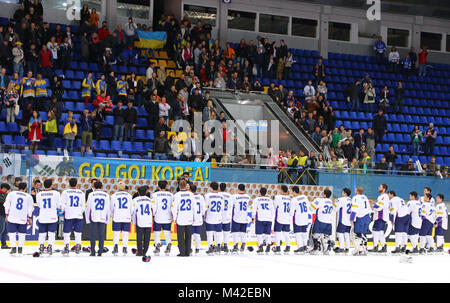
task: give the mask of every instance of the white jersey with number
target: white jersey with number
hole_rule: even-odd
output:
[[[195,198],[194,211],[194,217],[193,226],[202,226],[203,224],[203,218],[206,211],[205,199],[204,198],[201,194],[194,194]]]
[[[335,206],[331,199],[327,198],[317,198],[311,205],[312,209],[316,212],[316,218],[319,222],[328,224],[332,224],[333,220],[333,212],[335,212]]]
[[[407,206],[409,210],[411,218],[410,225],[411,225],[415,228],[420,229],[422,224],[422,204],[420,201],[412,200],[407,203]]]
[[[18,191],[13,191],[8,194],[4,205],[5,209],[5,212],[8,217],[8,222],[16,224],[26,224],[28,219],[32,217],[33,209],[33,200],[32,196],[27,193],[22,192]]]
[[[261,222],[273,222],[275,214],[274,203],[273,205],[273,200],[268,197],[258,197],[253,200],[253,206],[252,217]]]
[[[171,209],[173,202],[173,194],[167,191],[159,191],[153,193],[151,197],[154,207],[154,219],[156,223],[161,224],[167,224],[172,223],[173,218]]]
[[[233,221],[237,223],[243,224],[247,224],[250,220],[249,215],[252,211],[251,203],[251,199],[249,195],[245,194],[234,194],[233,196],[232,194],[233,206]]]
[[[192,225],[194,218],[194,209],[195,197],[193,193],[185,190],[182,190],[174,195],[174,200],[172,206],[172,212],[174,221],[179,225],[183,226]]]
[[[291,198],[287,195],[276,195],[274,198],[274,204],[276,216],[275,219],[278,223],[286,225],[291,223],[290,206]]]
[[[85,194],[84,192],[78,189],[68,189],[63,191],[61,195],[61,209],[64,213],[64,219],[83,219],[83,213],[86,207]]]
[[[222,222],[223,224],[227,224],[231,222],[232,221],[233,209],[232,199],[232,195],[227,192],[220,192],[221,196],[222,194],[224,206],[223,207],[223,213]]]
[[[109,223],[110,217],[110,196],[106,192],[100,191],[95,190],[89,194],[86,206],[86,221],[89,225],[90,222]]]
[[[129,193],[124,191],[114,193],[111,197],[111,216],[114,222],[123,223],[131,223],[131,217],[133,205],[132,206],[133,200],[132,196]]]
[[[352,211],[352,199],[349,197],[342,197],[337,199],[336,204],[336,210],[339,215],[338,219],[340,224],[347,226],[351,226],[351,222],[350,218]]]
[[[396,196],[391,199],[390,200],[390,212],[394,217],[394,218],[407,216],[409,213],[409,209],[406,204],[404,200],[401,198]]]
[[[312,220],[312,214],[311,205],[309,201],[306,196],[302,195],[301,195],[291,199],[290,206],[290,215],[293,216],[294,220],[294,224],[298,226],[306,226],[310,224]]]
[[[54,223],[58,221],[58,211],[61,207],[61,196],[59,192],[52,190],[48,191],[42,191],[36,194],[36,201],[39,208],[39,212],[38,221],[41,223]]]
[[[436,219],[436,211],[435,207],[430,203],[432,202],[424,202],[422,205],[422,216],[429,221],[434,224]]]
[[[352,199],[352,213],[350,219],[352,221],[353,221],[357,218],[361,218],[371,213],[371,209],[370,204],[368,198],[364,195],[355,195]]]
[[[390,204],[390,200],[388,194],[384,193],[377,198],[377,202],[373,205],[374,211],[374,221],[377,220],[382,220],[386,222],[389,221]]]
[[[223,208],[224,204],[223,201],[223,197],[221,193],[207,193],[204,198],[205,200],[205,206],[206,210],[205,217],[205,222],[208,224],[220,224],[222,223],[223,215]]]
[[[145,196],[138,196],[132,200],[133,205],[132,212],[132,220],[133,224],[141,228],[148,228],[152,227],[153,219],[153,214],[152,201],[149,197]]]
[[[446,230],[448,229],[448,211],[446,206],[445,203],[440,203],[436,205],[436,220],[443,229]]]

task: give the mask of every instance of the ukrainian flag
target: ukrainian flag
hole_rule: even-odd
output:
[[[138,36],[140,40],[140,47],[142,48],[159,49],[163,48],[166,43],[167,38],[166,33],[167,32],[156,32],[138,31]]]

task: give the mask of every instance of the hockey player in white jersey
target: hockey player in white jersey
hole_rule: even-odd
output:
[[[60,193],[52,189],[53,182],[50,178],[44,181],[44,190],[36,194],[36,201],[39,208],[38,224],[39,232],[39,251],[41,254],[44,253],[45,243],[46,237],[48,232],[48,241],[47,254],[52,255],[53,251],[53,247],[55,242],[55,238],[57,229],[58,215],[58,211],[61,207],[61,197]]]
[[[152,201],[147,195],[148,187],[144,186],[138,187],[138,196],[133,199],[132,218],[132,222],[136,227],[137,249],[136,256],[142,257],[147,255],[148,250],[151,236],[151,230],[153,222],[153,214]]]
[[[300,194],[299,186],[294,186],[292,189],[293,197],[290,203],[290,214],[293,218],[293,227],[294,233],[296,238],[297,248],[293,253],[301,253],[307,251],[307,246],[309,238],[308,228],[312,221],[312,211],[310,205],[311,205],[306,196]]]
[[[431,195],[432,193],[432,189],[429,187],[425,187],[423,192],[423,196],[422,197],[421,196],[419,200],[422,204],[424,201],[424,197],[426,194],[430,194]],[[435,199],[432,197],[431,196],[430,203],[434,206],[435,206]]]
[[[232,195],[233,207],[232,227],[231,231],[233,238],[234,244],[232,252],[237,254],[238,250],[239,240],[241,243],[240,252],[243,252],[245,249],[247,234],[247,227],[250,222],[249,213],[252,213],[251,200],[250,196],[245,193],[245,184],[239,184],[237,194]]]
[[[195,253],[198,254],[200,250],[201,244],[201,235],[203,223],[203,218],[205,214],[206,210],[205,200],[203,196],[197,192],[197,186],[193,184],[190,187],[191,192],[195,195],[194,214],[194,219],[192,227],[192,241],[195,242]],[[194,244],[191,245],[194,247]]]
[[[323,193],[321,198],[315,199],[311,204],[312,209],[316,212],[316,216],[312,232],[313,234],[313,249],[310,253],[317,253],[321,247],[324,254],[328,254],[334,245],[330,238],[332,231],[333,214],[335,211],[335,205],[331,199],[330,200],[332,193],[329,189],[325,189]]]
[[[448,227],[448,213],[447,208],[444,202],[444,195],[442,194],[437,194],[436,199],[436,221],[435,225],[436,243],[436,251],[439,252],[443,252],[444,240],[444,234]]]
[[[211,192],[206,194],[205,199],[206,210],[205,217],[207,240],[209,248],[207,254],[211,255],[215,252],[219,254],[221,250],[222,236],[223,204],[223,196],[218,192],[219,186],[217,182],[212,182],[210,185]],[[215,242],[215,247],[213,243],[213,242]]]
[[[69,181],[69,189],[62,192],[61,197],[61,209],[64,213],[64,225],[63,229],[64,235],[64,247],[63,254],[65,255],[69,254],[70,234],[74,230],[75,240],[75,251],[78,255],[81,250],[82,231],[83,225],[83,214],[86,208],[85,193],[77,188],[77,179],[72,177]]]
[[[422,209],[422,224],[421,229],[419,233],[420,237],[420,248],[419,253],[431,252],[435,251],[434,250],[434,240],[432,236],[433,229],[436,217],[436,211],[435,207],[431,203],[431,198],[432,198],[430,193],[425,193],[423,198]]]
[[[260,191],[260,196],[253,200],[253,205],[252,218],[255,219],[255,233],[257,237],[258,247],[257,254],[263,253],[264,249],[264,242],[266,245],[266,253],[269,253],[272,241],[271,240],[271,235],[272,223],[274,219],[275,213],[273,201],[267,195],[267,190],[265,187],[261,187],[259,193]]]
[[[410,192],[409,197],[410,201],[406,204],[409,210],[410,222],[408,229],[408,237],[410,241],[413,249],[409,252],[414,254],[419,252],[418,246],[419,238],[419,233],[421,229],[422,223],[422,203],[418,200],[418,196],[417,192],[413,191],[414,192]]]
[[[131,224],[131,215],[133,206],[132,197],[126,190],[126,186],[124,182],[119,182],[117,186],[118,191],[111,196],[111,215],[112,219],[113,241],[114,247],[112,253],[117,256],[120,236],[122,232],[122,238],[123,248],[122,250],[123,254],[127,254],[128,241]]]
[[[356,190],[355,195],[352,199],[352,212],[350,217],[350,221],[354,223],[354,232],[356,236],[354,243],[355,248],[352,254],[355,255],[367,255],[367,239],[366,235],[369,231],[369,226],[371,219],[370,214],[371,212],[370,203],[367,197],[363,194],[364,190],[362,187],[357,187]]]
[[[94,184],[94,191],[89,194],[86,206],[86,223],[89,224],[90,234],[90,243],[91,249],[90,256],[95,256],[96,239],[99,241],[99,248],[97,256],[102,256],[103,252],[104,243],[106,230],[106,226],[110,221],[111,212],[110,201],[110,196],[106,192],[102,191],[103,185],[101,181],[96,181]]]
[[[387,193],[388,186],[385,184],[381,184],[378,189],[378,193],[380,194],[377,199],[376,203],[373,204],[373,209],[374,211],[372,233],[373,235],[373,249],[369,250],[369,252],[375,252],[386,253],[387,249],[385,237],[385,230],[386,224],[389,220],[390,202],[389,197]],[[378,242],[381,248],[382,249],[378,250]]]
[[[158,182],[158,191],[154,192],[151,197],[153,205],[154,213],[154,224],[153,228],[155,243],[155,248],[154,253],[158,255],[160,253],[161,243],[161,230],[163,230],[165,240],[167,245],[165,251],[166,255],[170,254],[172,244],[171,242],[171,238],[172,214],[171,209],[173,202],[173,194],[167,191],[168,182],[164,180]]]
[[[31,226],[32,224],[33,202],[33,198],[26,191],[27,187],[27,183],[20,183],[18,186],[18,191],[13,191],[8,194],[4,205],[7,225],[11,249],[10,253],[13,257],[17,254],[22,255],[27,231],[27,224]],[[17,240],[16,236],[18,236],[18,246],[17,244]]]
[[[390,213],[392,216],[395,234],[395,241],[396,249],[391,253],[398,253],[405,252],[406,248],[407,240],[407,234],[409,226],[410,217],[409,214],[409,210],[405,202],[402,198],[396,196],[396,192],[392,190],[387,193],[390,199]]]
[[[288,194],[288,187],[285,185],[281,185],[281,193],[274,197],[275,217],[274,229],[275,235],[275,246],[272,250],[278,255],[281,251],[281,247],[283,239],[284,238],[286,245],[284,252],[287,253],[290,251],[290,228],[291,220],[290,209],[290,205],[291,199]]]
[[[233,213],[232,200],[232,195],[226,191],[226,183],[220,183],[219,187],[220,189],[220,194],[222,195],[224,204],[223,211],[222,225],[223,237],[223,242],[222,251],[226,253],[229,251],[228,246],[230,239],[231,231],[232,211]]]
[[[350,217],[352,210],[351,190],[348,188],[344,188],[342,192],[342,197],[341,197],[335,201],[336,207],[336,211],[338,215],[338,225],[336,230],[337,236],[339,242],[339,246],[334,249],[334,253],[345,253],[349,252],[350,246],[350,236],[351,224]]]

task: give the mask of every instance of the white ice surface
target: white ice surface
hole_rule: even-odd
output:
[[[450,255],[446,253],[442,254],[413,256],[413,263],[400,263],[400,256],[388,255],[353,256],[347,255],[293,255],[258,255],[254,252],[246,252],[242,254],[234,255],[207,256],[204,249],[199,255],[187,258],[175,257],[179,250],[174,246],[171,256],[152,256],[150,263],[143,263],[141,258],[133,256],[129,251],[128,256],[112,256],[111,251],[100,257],[91,257],[85,252],[77,256],[72,252],[68,258],[56,252],[52,257],[44,256],[35,259],[30,255],[19,257],[11,257],[8,250],[0,250],[0,282],[159,282],[163,283],[168,282],[279,282],[428,282],[450,282]],[[24,254],[32,254],[38,247],[27,246],[24,250]]]

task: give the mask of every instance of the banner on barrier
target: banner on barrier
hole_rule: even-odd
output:
[[[22,160],[27,166],[32,168],[33,177],[51,177],[56,176],[61,177],[74,176],[72,177],[95,178],[130,179],[159,180],[178,180],[182,175],[186,171],[191,173],[191,180],[196,181],[209,181],[211,173],[211,165],[207,162],[156,161],[140,160],[114,159],[79,157],[47,156],[27,155]]]

